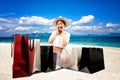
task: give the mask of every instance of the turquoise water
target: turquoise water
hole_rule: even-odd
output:
[[[95,36],[97,37],[93,36],[95,37],[81,36],[71,36],[70,39],[70,44],[75,44],[80,45],[78,44],[83,45],[88,45],[99,46],[103,46],[116,47],[120,48],[120,37],[116,37],[106,36]],[[40,39],[40,42],[43,43],[48,43],[49,35],[45,34],[47,35],[33,36],[35,37],[31,36],[28,35],[30,39],[34,39],[35,38]],[[2,42],[6,43],[10,43],[13,42],[13,37],[0,37],[0,43],[4,43]]]
[[[119,47],[120,49],[120,37],[112,37],[108,36],[110,37],[106,36],[101,36],[97,37],[99,36],[93,37],[80,37],[82,36],[74,37],[75,36],[71,37],[71,41],[69,42],[76,44],[89,45],[102,46],[116,47]]]

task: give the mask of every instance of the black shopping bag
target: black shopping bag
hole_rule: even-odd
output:
[[[40,46],[41,52],[41,71],[43,72],[52,71],[50,70],[55,70],[55,68],[53,64],[53,58],[54,60],[53,55],[54,57],[53,52],[53,46],[49,45],[42,45]]]
[[[82,50],[82,54],[80,62],[79,60],[80,64],[79,69],[80,70],[86,67],[87,67],[90,73],[93,73],[101,70],[105,68],[104,64],[104,60],[103,49],[101,48],[87,48],[83,47]]]

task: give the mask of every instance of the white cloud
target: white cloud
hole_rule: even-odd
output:
[[[0,26],[4,27],[5,28],[13,28],[17,26],[19,26],[18,23],[18,19],[16,18],[10,18],[12,19],[8,18],[10,19],[6,18],[0,18]]]
[[[52,25],[53,19],[51,20],[41,17],[35,16],[31,16],[33,17],[21,17],[19,21],[19,24],[32,25]]]
[[[106,27],[113,27],[120,26],[120,24],[118,24],[108,23],[107,22]]]
[[[17,27],[13,30],[20,31],[26,31],[31,29],[31,27],[26,27],[21,26]]]
[[[57,29],[55,28],[57,27],[53,27],[53,26],[48,29],[53,30]]]
[[[0,26],[0,30],[3,30],[4,28]]]
[[[94,16],[93,15],[89,15],[87,16],[83,16],[80,20],[72,22],[72,25],[77,25],[86,23],[90,23],[94,18]]]
[[[0,22],[5,23],[12,23],[12,19],[10,19],[0,18]]]
[[[73,30],[97,30],[102,27],[99,26],[74,26],[70,28]]]
[[[120,29],[116,29],[119,31],[120,31]]]
[[[40,31],[35,31],[32,33],[40,33]]]
[[[57,29],[57,28],[52,25],[53,24],[53,20],[56,18],[50,19],[46,18],[37,16],[30,16],[32,17],[27,17],[13,18],[9,19],[11,18],[0,18],[0,32],[7,33],[7,34],[10,33],[8,34],[18,33],[22,34],[23,33],[42,33],[47,32],[49,33]],[[114,24],[111,22],[110,24],[110,22],[105,25],[103,24],[105,23],[93,23],[95,24],[90,23],[93,19],[94,21],[94,16],[92,15],[87,15],[89,16],[84,16],[79,20],[78,21],[74,21],[71,19],[66,19],[70,22],[69,25],[70,23],[69,27],[68,27],[64,29],[72,34],[76,34],[74,33],[81,34],[79,33],[84,34],[89,33],[89,32],[94,34],[95,33],[104,33],[117,32],[115,31],[119,32],[120,32],[120,31],[119,27],[114,27],[116,26],[120,26],[120,24]],[[84,23],[88,23],[89,24],[84,24]],[[76,31],[76,30],[80,30],[81,31]],[[93,25],[96,24],[98,25]],[[110,28],[107,28],[108,27]]]
[[[9,33],[12,33],[13,31],[13,29],[10,29],[5,32]]]
[[[114,32],[114,30],[110,28],[109,31],[110,32]]]

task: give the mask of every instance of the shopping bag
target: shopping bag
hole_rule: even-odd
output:
[[[75,64],[70,68],[77,71],[79,71],[79,66],[81,65],[79,65],[81,57],[82,48],[80,47],[73,47],[72,50],[72,55],[74,55],[73,59],[74,57],[75,61]]]
[[[29,74],[31,75],[33,73],[33,69],[34,59],[35,52],[34,39],[33,40],[29,40]]]
[[[82,50],[82,54],[80,64],[79,70],[84,69],[82,68],[87,67],[90,73],[92,73],[105,69],[104,63],[104,59],[103,50],[102,48],[87,48],[83,47]]]
[[[37,72],[41,70],[41,66],[39,65],[41,64],[40,61],[41,63],[40,58],[41,58],[40,53],[40,40],[38,39],[30,39],[29,42],[29,74],[31,74],[35,72]]]
[[[29,74],[29,59],[28,44],[28,36],[15,35],[14,38],[14,49],[12,50],[14,50],[13,54],[14,52],[13,57],[13,67],[12,65],[13,78],[22,77],[30,75]]]
[[[40,50],[40,40],[38,39],[34,39],[34,45],[35,49],[34,58],[33,70],[32,73],[36,72],[41,71],[41,61],[40,57],[41,59]]]
[[[41,45],[40,47],[41,53],[40,51],[41,55],[41,71],[44,72],[55,70],[53,63],[54,58],[53,57],[53,46],[49,45]]]
[[[70,48],[67,48],[63,49],[62,53],[60,55],[60,59],[57,60],[59,60],[59,64],[57,64],[61,67],[68,68],[72,67],[75,63],[75,53],[73,56],[72,51],[72,49]]]
[[[67,46],[66,49],[65,47],[60,55],[58,52],[57,57],[57,65],[56,69],[66,68],[67,69],[78,71],[78,66],[79,68],[78,62],[79,64],[79,60],[81,57],[81,52],[82,48],[75,47]]]

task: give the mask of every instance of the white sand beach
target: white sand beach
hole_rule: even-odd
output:
[[[105,69],[92,74],[88,73],[86,73],[78,71],[71,70],[67,69],[63,69],[56,71],[55,71],[44,73],[43,72],[41,73],[34,74],[28,77],[17,78],[13,79],[12,76],[12,66],[11,49],[11,44],[9,43],[0,43],[0,80],[13,80],[11,79],[16,80],[120,80],[120,48],[104,47],[98,46],[102,48],[103,48],[104,54]],[[79,45],[71,45],[70,43],[69,47],[70,46],[87,47],[89,46]],[[93,47],[92,45],[91,47]]]

